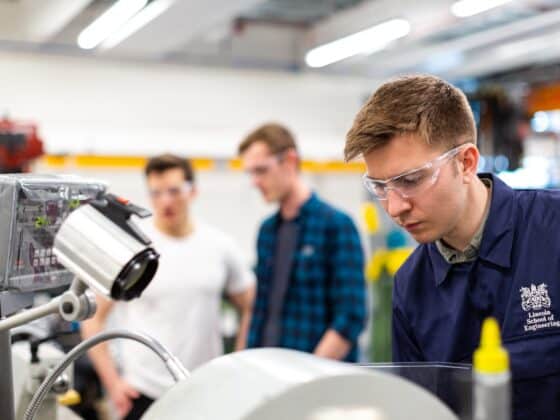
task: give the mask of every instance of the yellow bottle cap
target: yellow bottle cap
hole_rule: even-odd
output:
[[[509,369],[509,356],[507,352],[501,345],[501,340],[499,326],[495,318],[487,318],[484,322],[482,328],[480,344],[479,348],[475,351],[473,359],[473,366],[475,371],[482,373],[486,373],[495,374],[507,372]]]

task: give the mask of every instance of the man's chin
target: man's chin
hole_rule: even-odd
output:
[[[163,217],[161,218],[160,219],[160,224],[167,229],[172,229],[179,224],[175,217]]]
[[[417,242],[420,244],[425,244],[434,242],[438,239],[437,236],[432,233],[426,232],[420,232],[415,234],[411,233],[412,238]]]
[[[277,199],[272,194],[268,194],[262,193],[262,196],[265,202],[269,204],[271,204],[277,202]]]

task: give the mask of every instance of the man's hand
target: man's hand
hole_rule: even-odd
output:
[[[250,323],[252,308],[256,291],[255,290],[255,286],[252,286],[245,291],[238,293],[229,295],[230,300],[238,310],[240,314],[240,321],[234,350],[237,351],[245,349],[247,345],[247,339]]]
[[[343,360],[351,349],[351,343],[343,337],[336,331],[332,329],[328,329],[325,333],[314,351],[314,354],[321,357],[339,360]]]
[[[137,398],[140,396],[139,392],[132,387],[132,386],[122,379],[119,379],[113,382],[107,389],[109,396],[117,411],[119,418],[123,418],[129,413],[132,408],[133,403],[132,400]]]

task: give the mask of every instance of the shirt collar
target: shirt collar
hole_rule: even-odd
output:
[[[479,252],[480,259],[503,268],[507,268],[511,267],[511,255],[514,231],[513,224],[513,207],[514,191],[496,176],[492,174],[478,174],[481,179],[490,179],[492,183],[491,201],[488,216],[485,225]],[[431,261],[434,279],[437,287],[443,283],[451,266],[444,258],[437,248],[435,242],[428,244],[428,255]]]
[[[490,199],[492,191],[492,181],[488,178],[482,178],[482,181],[488,189],[489,196],[483,216],[482,222],[472,238],[466,249],[460,251],[449,246],[442,240],[436,240],[436,246],[439,251],[447,262],[451,264],[455,264],[474,261],[478,256],[484,230],[486,222],[488,217],[491,199]]]
[[[513,215],[514,207],[514,190],[507,185],[497,177],[491,174],[482,174],[481,177],[491,178],[493,185],[492,199],[490,211],[485,228],[479,254],[480,258],[503,268],[511,268],[511,254],[513,245],[514,227],[514,219]]]
[[[313,213],[319,203],[319,200],[315,192],[312,192],[310,196],[303,204],[300,208],[297,216],[292,220],[298,221],[306,219],[309,215]],[[274,215],[274,222],[277,227],[283,220],[279,209]]]

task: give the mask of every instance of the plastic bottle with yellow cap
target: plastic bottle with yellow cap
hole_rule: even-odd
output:
[[[502,346],[498,322],[493,318],[487,318],[483,323],[479,348],[475,351],[473,359],[474,378],[474,420],[511,420],[511,378],[509,364],[509,356],[507,352]]]

